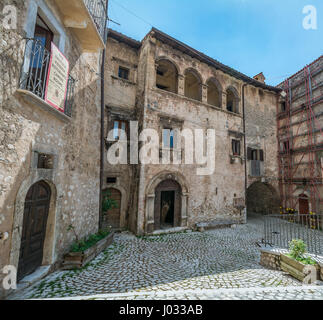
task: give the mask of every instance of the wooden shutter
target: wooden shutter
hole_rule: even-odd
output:
[[[264,161],[264,154],[263,150],[259,150],[259,155],[260,161]]]

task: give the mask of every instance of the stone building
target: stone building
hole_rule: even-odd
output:
[[[110,161],[105,164],[105,188],[119,204],[118,209],[109,210],[105,217],[106,223],[116,227],[127,228],[138,234],[157,232],[161,229],[194,227],[197,223],[229,220],[238,223],[246,221],[245,203],[247,199],[252,210],[269,212],[276,211],[279,205],[277,177],[277,162],[276,153],[277,143],[275,114],[281,89],[265,85],[263,77],[253,79],[213,59],[160,31],[154,28],[139,42],[112,30],[108,32],[106,68],[106,85],[105,89],[107,153],[120,155],[121,150],[116,149],[116,141],[128,140],[121,134],[124,130],[129,138],[131,129],[140,133],[145,129],[153,129],[159,133],[158,147],[150,152],[158,155],[158,164],[146,163],[134,163],[130,161],[135,153],[133,136],[126,142],[127,150],[127,160],[117,164]],[[190,130],[196,134],[195,129],[215,130],[215,153],[210,159],[214,161],[214,170],[207,174],[197,170],[207,166],[194,158],[192,162],[186,162],[186,152],[193,144],[178,136],[177,131]],[[195,142],[195,149],[205,147],[200,153],[205,152],[207,145],[202,141],[201,145]],[[161,156],[168,155],[171,161],[165,163]]]
[[[315,213],[323,213],[323,127],[323,122],[322,118],[323,110],[323,55],[316,60],[280,84],[279,87],[284,90],[285,98],[280,99],[277,111],[278,146],[279,172],[279,189],[282,200],[282,204],[284,208],[291,208],[302,214],[307,214],[311,211]]]
[[[0,284],[5,274],[1,272],[5,265],[14,265],[18,270],[18,281],[41,265],[44,272],[54,268],[74,240],[74,234],[66,230],[72,224],[80,238],[97,231],[99,226],[100,110],[100,79],[98,75],[104,41],[106,10],[107,1],[53,0],[3,0],[0,5],[0,75],[0,265]],[[64,99],[64,86],[57,85],[66,83],[67,77],[58,79],[60,75],[66,74],[67,63],[61,52],[69,62],[66,101]],[[61,67],[61,73],[47,73],[50,63],[54,71]],[[0,296],[4,292],[1,285]],[[58,104],[53,103],[55,96]],[[57,87],[52,85],[54,80]]]

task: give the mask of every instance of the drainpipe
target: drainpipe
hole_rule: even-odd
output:
[[[102,229],[103,222],[102,201],[103,197],[102,192],[104,181],[104,161],[105,143],[104,138],[105,130],[104,126],[105,106],[105,66],[106,48],[104,48],[102,54],[101,70],[100,74],[101,82],[101,117],[100,140],[100,176],[99,211],[99,230]],[[106,47],[107,41],[107,37],[108,7],[108,2],[107,0],[106,9],[106,15],[104,29],[104,43]]]
[[[246,130],[245,111],[245,88],[248,84],[249,83],[245,83],[242,87],[242,101],[243,119],[243,125],[244,143],[244,151],[245,159],[244,163],[245,175],[245,213],[244,222],[247,223],[247,208],[246,204],[247,200],[247,155],[246,136]]]

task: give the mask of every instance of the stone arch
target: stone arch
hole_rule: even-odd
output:
[[[184,95],[189,98],[192,99],[199,101],[202,101],[202,89],[203,79],[199,72],[193,68],[189,68],[185,70],[184,75]]]
[[[156,61],[156,87],[163,90],[175,93],[178,93],[178,81],[179,69],[176,63],[167,57],[159,57]]]
[[[43,257],[41,265],[43,266],[47,265],[51,265],[55,262],[56,258],[55,248],[56,242],[58,224],[57,221],[57,190],[53,181],[44,173],[39,172],[35,175],[31,175],[30,177],[23,181],[16,196],[13,224],[13,228],[10,253],[10,264],[14,266],[18,269],[20,249],[21,245],[23,222],[25,202],[27,194],[31,187],[37,183],[44,182],[48,185],[51,194],[45,236],[43,248]]]
[[[159,173],[156,177],[152,178],[146,189],[146,218],[145,229],[147,233],[152,233],[155,229],[155,201],[156,196],[155,191],[158,186],[164,181],[169,180],[176,182],[180,187],[180,192],[179,196],[180,200],[180,215],[178,223],[178,226],[182,227],[186,227],[188,222],[188,205],[189,191],[187,183],[183,175],[177,172],[170,172],[167,171]]]
[[[207,87],[207,100],[208,104],[216,106],[221,108],[222,106],[222,86],[220,82],[214,77],[212,77],[208,79],[206,83]]]
[[[249,186],[247,190],[246,199],[247,213],[275,214],[279,214],[279,210],[280,200],[277,192],[274,187],[267,183],[258,182],[254,182]]]
[[[127,226],[126,216],[127,202],[127,193],[125,189],[121,186],[117,184],[109,184],[103,189],[105,190],[110,189],[114,189],[118,190],[121,194],[121,198],[120,215],[120,228],[126,228]]]
[[[230,86],[226,88],[227,103],[226,101],[227,109],[228,111],[236,113],[240,113],[239,110],[239,105],[240,99],[238,90],[235,87],[231,86]]]

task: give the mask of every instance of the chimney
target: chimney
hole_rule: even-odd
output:
[[[253,79],[254,79],[260,82],[265,83],[265,79],[266,79],[263,73],[264,72],[262,72],[258,74],[253,77]]]

